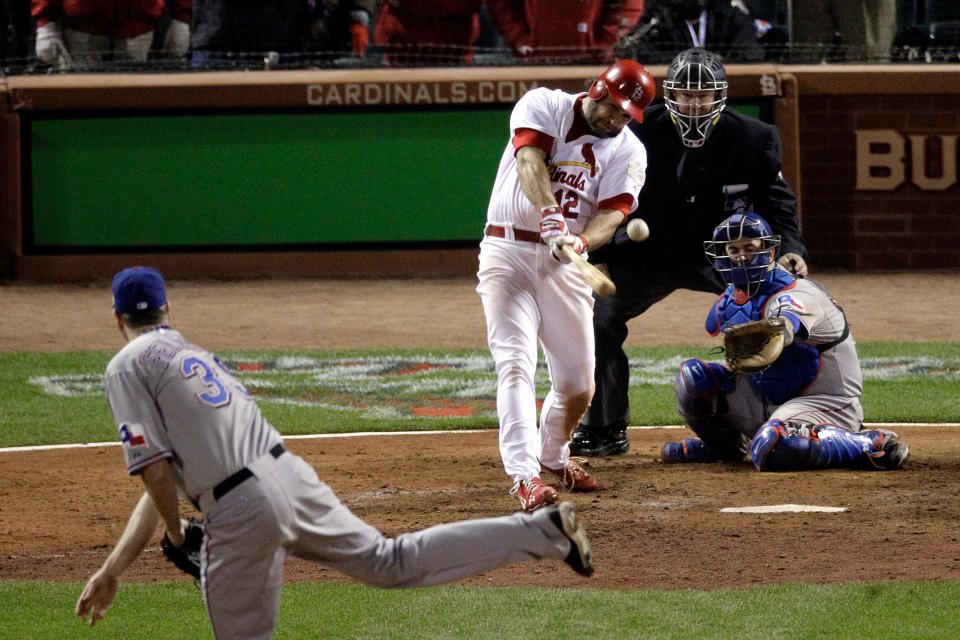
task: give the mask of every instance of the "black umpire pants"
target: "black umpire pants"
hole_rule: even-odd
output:
[[[581,422],[581,430],[600,435],[629,426],[631,419],[628,394],[629,386],[629,362],[623,348],[628,332],[627,322],[638,316],[677,289],[722,293],[725,285],[717,272],[705,261],[703,265],[674,265],[675,269],[630,266],[618,261],[611,261],[607,266],[617,289],[616,294],[607,300],[595,296],[594,323],[596,362],[595,376],[596,390],[592,402]],[[704,308],[702,315],[695,318],[677,318],[678,322],[704,323],[708,309]]]

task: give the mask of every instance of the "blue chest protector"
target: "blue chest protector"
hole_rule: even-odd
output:
[[[758,388],[773,404],[781,404],[799,395],[817,377],[820,367],[820,350],[815,346],[794,341],[784,349],[780,356],[769,368],[752,376]],[[706,323],[707,332],[715,334],[726,326],[741,324],[762,319],[765,306],[770,298],[795,285],[794,277],[784,270],[775,269],[754,295],[742,304],[735,302],[734,286],[730,285],[711,310]]]

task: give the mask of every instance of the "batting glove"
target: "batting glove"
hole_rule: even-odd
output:
[[[569,263],[570,260],[562,249],[562,245],[570,245],[577,254],[582,254],[587,251],[587,243],[582,236],[569,234],[565,234],[552,238],[548,243],[550,247],[552,256],[561,263]]]
[[[569,233],[563,216],[562,207],[556,206],[541,207],[540,235],[543,242],[549,245],[552,239]]]
[[[35,50],[37,58],[44,63],[51,65],[56,65],[62,58],[68,60],[70,59],[58,26],[55,22],[50,22],[36,28],[36,39]]]

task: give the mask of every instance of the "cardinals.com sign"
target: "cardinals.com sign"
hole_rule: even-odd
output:
[[[528,91],[539,86],[537,81],[509,80],[505,81],[453,82],[381,82],[317,84],[307,86],[307,104],[311,106],[423,105],[513,103]]]

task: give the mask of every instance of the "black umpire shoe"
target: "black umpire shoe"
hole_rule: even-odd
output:
[[[576,456],[595,457],[621,455],[629,451],[629,442],[625,424],[621,423],[616,425],[603,427],[589,427],[583,424],[579,425],[572,435],[570,446],[570,454]]]

